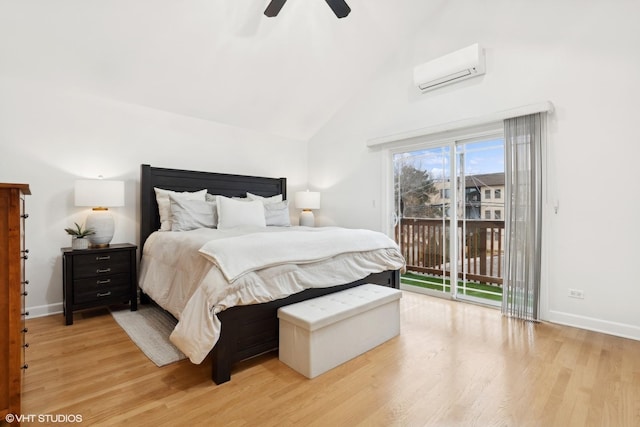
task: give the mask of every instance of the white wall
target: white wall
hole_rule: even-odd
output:
[[[102,176],[106,179],[125,180],[125,207],[112,209],[116,222],[116,231],[113,242],[138,242],[140,164],[144,163],[162,167],[288,178],[288,191],[292,193],[306,187],[306,145],[300,142],[132,105],[86,96],[80,93],[63,92],[51,87],[0,77],[0,182],[29,183],[32,195],[27,198],[27,246],[30,251],[26,275],[30,281],[27,305],[32,315],[60,312],[62,308],[62,272],[60,248],[70,246],[70,237],[62,230],[75,222],[83,222],[88,210],[74,207],[73,196],[74,180]]]
[[[378,80],[365,86],[309,144],[309,187],[323,190],[322,209],[317,213],[318,223],[386,230],[387,222],[380,204],[385,200],[386,178],[381,171],[388,159],[384,151],[367,149],[367,139],[485,115],[549,99],[557,109],[549,119],[549,153],[544,212],[543,319],[640,339],[640,293],[638,269],[640,233],[636,224],[637,212],[636,165],[640,152],[636,122],[640,114],[640,33],[635,21],[640,14],[639,1],[567,1],[519,2],[494,0],[489,2],[451,1],[441,13],[427,18],[412,44],[400,50],[379,73]],[[476,42],[485,46],[487,55],[487,75],[421,95],[411,84],[413,66]],[[567,297],[569,287],[584,290],[583,301]],[[553,202],[559,201],[559,212],[554,215]]]

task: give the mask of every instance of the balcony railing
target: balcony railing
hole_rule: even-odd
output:
[[[476,220],[469,219],[458,221],[458,261],[458,274],[459,278],[480,283],[501,286],[504,250],[504,221],[490,220]],[[449,226],[440,219],[403,218],[395,229],[396,239],[406,260],[408,270],[438,276],[444,276],[446,271],[450,272],[450,262],[448,236],[450,235]]]

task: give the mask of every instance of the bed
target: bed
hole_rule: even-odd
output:
[[[277,311],[279,307],[339,291],[365,283],[373,283],[390,287],[399,288],[399,269],[390,269],[347,283],[340,283],[327,287],[306,289],[300,292],[275,300],[257,304],[233,306],[216,314],[221,326],[219,336],[209,355],[212,365],[212,380],[218,385],[230,380],[232,367],[237,362],[278,349],[278,324]],[[247,192],[265,198],[280,195],[286,200],[286,178],[272,178],[193,171],[153,167],[143,163],[141,170],[140,200],[141,204],[140,233],[140,246],[144,250],[145,244],[161,226],[157,200],[154,188],[160,188],[177,192],[191,192],[206,189],[208,193],[227,197],[245,197]],[[150,299],[143,290],[141,285],[140,298],[142,303],[149,303]]]

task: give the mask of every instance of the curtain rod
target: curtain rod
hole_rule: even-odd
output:
[[[482,125],[505,120],[505,119],[543,112],[551,113],[555,110],[553,104],[549,101],[522,106],[489,114],[484,116],[477,117],[444,123],[428,127],[400,133],[379,137],[372,138],[367,141],[367,146],[371,148],[377,147],[404,140],[432,135],[460,129]]]

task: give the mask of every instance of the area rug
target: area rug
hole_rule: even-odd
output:
[[[158,366],[163,366],[186,358],[186,356],[170,342],[169,337],[177,322],[171,315],[158,307],[153,305],[146,305],[141,307],[136,311],[131,311],[126,308],[119,310],[111,309],[111,314],[119,325],[142,351],[146,356]]]

